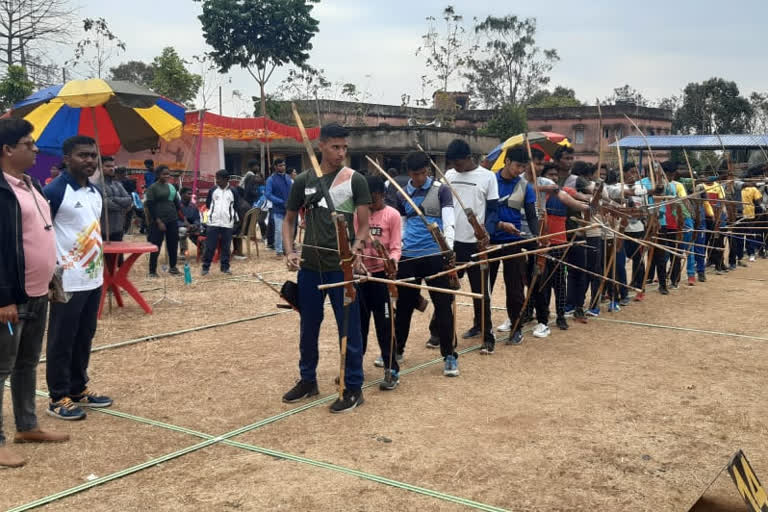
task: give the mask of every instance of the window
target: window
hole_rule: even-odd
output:
[[[615,135],[618,139],[622,139],[623,137],[623,131],[622,127],[618,127],[616,130]]]
[[[603,136],[605,139],[609,139],[611,135],[610,133],[610,129],[608,128],[604,128],[603,132]]]
[[[584,144],[584,128],[583,126],[579,126],[574,129],[574,144]]]

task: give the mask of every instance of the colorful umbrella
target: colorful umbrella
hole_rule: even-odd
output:
[[[563,135],[551,132],[528,132],[527,136],[530,142],[532,148],[539,149],[551,157],[561,145],[570,147],[570,143],[567,138]],[[492,162],[492,171],[498,171],[504,167],[504,162],[507,150],[519,146],[524,146],[525,142],[524,134],[519,134],[509,138],[491,151],[486,158],[489,162]]]
[[[172,140],[181,136],[185,114],[184,107],[130,82],[95,79],[71,81],[63,85],[57,85],[39,91],[13,106],[11,117],[23,118],[32,123],[35,129],[32,135],[41,151],[49,154],[60,155],[63,141],[74,135],[87,135],[99,140],[101,155],[113,155],[123,146],[129,153],[157,147],[159,139]]]

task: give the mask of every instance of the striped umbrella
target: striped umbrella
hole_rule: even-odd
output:
[[[15,105],[10,113],[12,117],[26,119],[36,128],[32,134],[42,152],[60,156],[63,141],[74,135],[88,135],[98,140],[101,155],[113,155],[123,146],[129,153],[158,147],[159,139],[172,140],[181,136],[185,114],[184,107],[162,97],[147,89],[129,82],[97,79],[71,81],[41,90]]]
[[[567,138],[563,135],[551,132],[528,132],[528,139],[532,148],[540,150],[551,157],[560,146],[569,146],[571,145]],[[498,171],[504,167],[504,162],[507,150],[519,146],[525,146],[525,140],[524,134],[519,134],[509,138],[491,151],[485,158],[492,164],[492,171]]]

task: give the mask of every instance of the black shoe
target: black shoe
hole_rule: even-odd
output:
[[[418,297],[418,301],[415,309],[423,313],[427,308],[429,304],[429,301],[422,296],[420,294]]]
[[[558,317],[556,321],[556,324],[559,329],[564,330],[568,330],[569,326],[565,318],[563,317]]]
[[[706,274],[705,272],[699,272],[698,275],[698,281],[701,282],[705,282],[707,281]]]
[[[399,383],[399,375],[397,371],[393,370],[385,370],[385,374],[384,381],[380,383],[379,388],[383,391],[390,391],[396,389]]]
[[[337,399],[330,407],[330,413],[341,413],[350,411],[358,406],[363,404],[364,400],[363,397],[362,390],[353,391],[345,390],[343,395],[343,399]]]
[[[491,355],[494,353],[495,349],[495,345],[488,342],[485,342],[482,347],[480,351],[481,356],[482,355]]]
[[[524,338],[523,335],[522,330],[519,329],[514,332],[506,342],[506,344],[513,345],[518,345],[522,344]]]
[[[168,271],[169,274],[174,275],[179,275],[182,273],[175,267],[171,267]]]
[[[317,382],[310,382],[299,380],[294,387],[283,396],[282,401],[288,403],[292,403],[319,394]]]
[[[471,328],[463,334],[462,335],[462,339],[469,339],[474,338],[480,335],[481,331],[479,327],[474,327],[474,326]]]
[[[225,269],[227,270],[221,270],[221,273],[227,275],[232,275],[232,271],[229,269]]]
[[[426,343],[426,348],[431,349],[439,349],[440,347],[440,342],[439,337],[435,336],[430,336],[430,337]]]
[[[669,293],[668,289],[665,287],[659,287],[659,293],[663,295],[668,295]]]

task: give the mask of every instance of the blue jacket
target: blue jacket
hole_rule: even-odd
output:
[[[266,184],[266,189],[265,194],[267,198],[273,204],[272,213],[283,214],[286,212],[285,204],[289,196],[291,187],[293,182],[289,175],[286,173],[281,174],[275,173],[268,178]]]

